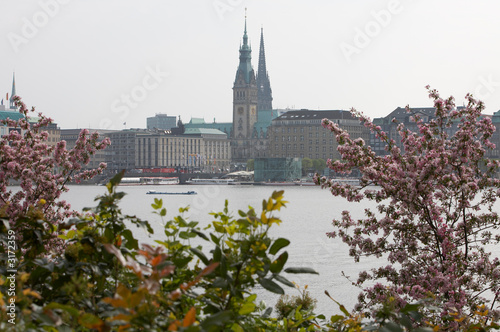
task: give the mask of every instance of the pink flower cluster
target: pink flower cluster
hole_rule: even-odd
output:
[[[42,208],[46,219],[53,224],[57,224],[65,218],[74,214],[68,203],[63,200],[59,200],[61,193],[68,190],[66,184],[73,180],[77,182],[85,179],[89,179],[103,171],[107,165],[102,164],[96,169],[82,171],[82,166],[88,164],[92,155],[110,144],[109,139],[100,140],[97,133],[89,134],[88,130],[82,130],[74,148],[68,151],[64,140],[54,145],[47,145],[48,133],[44,129],[53,121],[40,113],[38,123],[29,124],[28,120],[29,114],[35,111],[33,107],[30,112],[19,97],[14,97],[20,113],[25,117],[17,121],[9,119],[0,121],[0,124],[12,128],[9,134],[2,137],[0,141],[0,209],[8,216],[12,226],[18,217],[26,214],[29,208],[37,206]],[[22,188],[18,191],[14,191],[8,187],[14,182]]]
[[[466,106],[457,108],[453,97],[441,99],[437,91],[428,87],[429,95],[434,101],[435,117],[426,123],[417,116],[413,116],[418,130],[411,131],[401,123],[397,125],[401,145],[391,138],[367,117],[353,109],[352,113],[379,139],[385,142],[387,155],[377,155],[361,140],[352,138],[338,125],[325,118],[321,124],[336,135],[341,160],[328,160],[327,166],[339,173],[349,173],[356,169],[361,173],[360,186],[346,185],[324,177],[315,176],[315,181],[334,195],[343,197],[350,201],[373,200],[379,204],[376,213],[366,209],[364,219],[354,220],[345,210],[340,218],[333,221],[335,230],[327,235],[341,238],[349,245],[350,253],[357,261],[362,256],[386,257],[390,265],[361,273],[358,282],[384,280],[384,287],[377,285],[365,288],[361,306],[384,301],[389,296],[401,300],[401,303],[432,297],[443,307],[443,316],[452,311],[464,314],[472,313],[478,305],[489,302],[491,314],[498,315],[496,299],[500,292],[499,261],[484,249],[484,245],[499,243],[499,236],[493,236],[491,230],[498,229],[500,221],[492,206],[500,192],[498,175],[499,161],[485,159],[485,150],[496,147],[490,140],[495,129],[490,119],[481,115],[485,105],[470,95],[466,95]]]

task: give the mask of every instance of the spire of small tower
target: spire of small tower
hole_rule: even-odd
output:
[[[12,90],[11,96],[9,102],[10,100],[10,109],[16,109],[14,98],[14,96],[16,96],[15,79],[15,73],[13,73]]]
[[[261,34],[259,54],[259,59],[257,76],[258,96],[258,110],[272,110],[272,91],[270,86],[270,82],[267,71],[266,66],[265,51],[264,44],[263,29],[261,26]]]

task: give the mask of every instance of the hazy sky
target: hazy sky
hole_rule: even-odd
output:
[[[491,114],[500,109],[500,5],[497,1],[417,0],[385,0],[381,1],[343,0],[259,0],[40,0],[36,1],[0,0],[0,43],[0,96],[10,95],[12,74],[15,70],[17,92],[27,104],[50,116],[63,128],[117,128],[146,127],[146,118],[159,113],[180,116],[185,123],[193,117],[203,117],[207,121],[232,121],[232,90],[243,32],[245,12],[247,7],[247,29],[252,48],[252,63],[257,71],[260,28],[264,28],[265,49],[275,108],[342,109],[356,108],[373,118],[384,116],[399,106],[431,106],[425,88],[428,83],[446,96],[454,95],[460,105],[466,92],[472,92],[486,103],[486,113]]]

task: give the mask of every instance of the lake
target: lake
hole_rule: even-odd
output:
[[[331,195],[329,191],[313,186],[275,186],[205,185],[173,185],[169,186],[120,186],[119,190],[127,193],[120,205],[124,213],[134,215],[149,221],[154,230],[154,235],[149,237],[141,230],[134,227],[134,234],[140,242],[153,243],[157,239],[163,239],[163,224],[160,217],[152,213],[151,203],[157,198],[162,198],[167,211],[167,220],[178,214],[179,207],[191,206],[186,216],[191,220],[199,221],[202,228],[211,222],[209,212],[222,211],[226,198],[229,202],[229,209],[235,217],[239,208],[246,211],[250,205],[255,208],[257,212],[261,211],[262,200],[268,198],[274,190],[284,190],[285,200],[289,202],[277,215],[283,220],[282,224],[271,229],[271,235],[276,238],[281,237],[288,238],[292,242],[287,249],[289,256],[287,267],[309,267],[318,271],[320,275],[304,274],[284,274],[303,288],[306,284],[312,296],[318,300],[317,312],[327,315],[339,313],[338,306],[323,293],[326,289],[333,298],[351,309],[355,304],[359,290],[355,287],[342,275],[342,271],[356,280],[358,272],[372,267],[377,262],[372,258],[356,264],[348,254],[348,247],[339,239],[330,239],[324,234],[332,230],[331,219],[339,216],[343,210],[350,210],[354,216],[361,216],[365,207],[375,205],[371,202],[359,203],[351,203]],[[106,192],[106,188],[101,186],[69,186],[70,190],[62,196],[71,204],[73,209],[80,211],[85,207],[91,207],[97,205],[93,198]],[[179,192],[180,191],[195,190],[198,195],[146,195],[147,190]],[[264,300],[268,306],[274,306],[278,297],[262,289],[258,289],[259,299]],[[283,286],[287,294],[298,295],[297,290]]]

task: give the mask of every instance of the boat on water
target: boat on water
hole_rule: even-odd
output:
[[[174,185],[179,184],[179,178],[177,177],[124,177],[121,181],[120,185],[132,186],[137,185]]]
[[[359,179],[355,178],[334,178],[333,177],[332,182],[336,183],[345,184],[353,186],[359,186],[360,184],[360,183]]]
[[[164,192],[153,190],[149,190],[151,191],[146,192],[146,194],[153,194],[170,195],[195,195],[198,193],[194,191],[180,192]]]
[[[229,179],[231,178],[225,179],[216,178],[210,179],[205,179],[195,178],[187,181],[186,180],[186,184],[205,185],[229,185],[240,184],[234,179]]]

